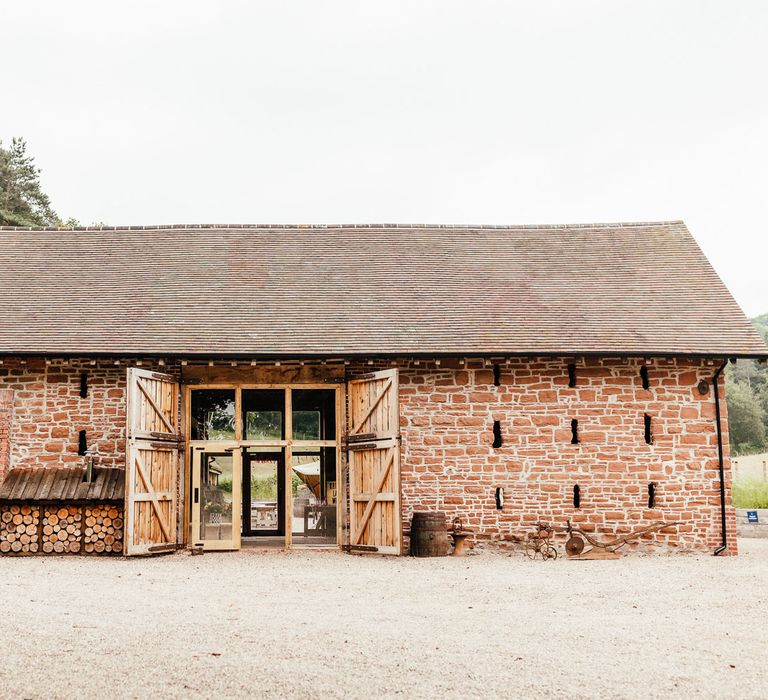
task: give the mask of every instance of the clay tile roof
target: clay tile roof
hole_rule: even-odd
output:
[[[103,227],[68,230],[0,229],[0,353],[312,356],[423,354],[582,354],[591,353],[645,355],[766,356],[768,351],[682,222],[671,222],[558,226],[443,226],[409,225],[316,226],[228,225]]]
[[[94,467],[91,482],[84,482],[85,467],[38,468],[15,468],[8,472],[0,487],[0,501],[44,501],[48,502],[109,501],[123,500],[125,487],[124,469]]]

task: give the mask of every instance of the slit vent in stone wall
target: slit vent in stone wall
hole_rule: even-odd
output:
[[[579,509],[581,505],[581,493],[580,486],[577,484],[573,486],[573,508]]]
[[[79,396],[82,398],[87,398],[88,394],[88,373],[84,371],[80,375],[80,383]]]
[[[642,384],[642,388],[646,390],[649,389],[650,385],[649,378],[648,367],[644,365],[640,370],[640,375]]]
[[[87,453],[87,434],[86,430],[80,430],[78,437],[78,456],[85,456]]]
[[[500,421],[498,420],[494,420],[493,425],[493,435],[494,437],[492,447],[495,448],[500,448],[503,443],[501,432]]]
[[[644,437],[646,444],[653,444],[652,425],[652,419],[650,415],[644,413]]]
[[[571,444],[579,444],[578,429],[578,419],[571,419],[571,431],[572,435],[571,440]]]
[[[569,377],[568,386],[572,388],[576,387],[577,380],[576,375],[576,364],[569,364],[567,368]]]

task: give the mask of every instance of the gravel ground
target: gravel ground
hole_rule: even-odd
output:
[[[578,698],[701,697],[765,698],[768,692],[768,540],[743,540],[741,557],[635,556],[613,561],[530,562],[518,556],[489,555],[425,560],[349,556],[334,552],[244,552],[193,557],[186,553],[152,559],[36,557],[0,559],[1,644],[0,695],[10,698],[236,697],[259,696],[315,698],[388,696],[425,697],[509,696]]]

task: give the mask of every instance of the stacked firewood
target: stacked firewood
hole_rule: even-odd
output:
[[[123,527],[122,512],[118,507],[107,504],[84,507],[85,520],[84,541],[84,552],[89,553],[121,553],[123,548]]]
[[[9,505],[3,507],[0,516],[0,552],[29,553],[38,551],[39,510],[28,505]]]
[[[41,553],[52,554],[120,554],[123,550],[123,514],[121,506],[108,503],[100,503],[86,506],[64,505],[33,506],[28,504],[10,504],[0,505],[0,553],[17,554]]]
[[[54,507],[45,509],[42,542],[42,550],[46,553],[75,553],[80,552],[82,531],[81,526],[82,516],[79,508],[75,506],[63,506],[58,508]]]

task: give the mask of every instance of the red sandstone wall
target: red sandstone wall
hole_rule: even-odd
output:
[[[605,536],[665,520],[685,522],[671,535],[656,535],[652,541],[685,550],[712,551],[720,542],[719,487],[713,391],[703,397],[696,389],[700,379],[710,380],[717,365],[703,361],[655,360],[649,364],[650,389],[642,390],[638,360],[590,360],[577,362],[577,387],[568,388],[567,361],[560,359],[513,359],[502,363],[501,386],[494,386],[492,368],[480,360],[468,360],[463,367],[456,362],[401,364],[400,387],[403,445],[402,471],[404,519],[408,524],[413,509],[439,509],[461,517],[466,526],[476,531],[478,542],[509,542],[526,534],[537,521],[564,526],[567,520]],[[729,552],[736,553],[735,514],[730,501],[730,472],[727,468]],[[500,420],[504,446],[493,449],[492,421]],[[653,445],[644,441],[643,414],[652,415]],[[657,482],[656,509],[647,509],[648,483]],[[570,419],[578,418],[580,445],[571,445]],[[496,510],[494,496],[496,486],[504,488],[504,510]],[[573,484],[580,484],[581,508],[573,508]],[[727,419],[722,401],[725,453],[728,460]]]
[[[86,429],[88,446],[95,453],[97,466],[124,467],[126,362],[116,365],[111,360],[99,360],[93,366],[89,360],[53,360],[48,363],[43,359],[6,360],[0,366],[0,471],[2,471],[2,388],[10,389],[13,393],[14,416],[11,428],[10,463],[11,467],[81,466],[84,458],[78,455],[78,432]],[[88,396],[80,398],[80,376],[82,371],[88,372]],[[145,360],[141,366],[152,368]],[[169,369],[155,365],[154,369]]]
[[[501,386],[494,386],[492,369],[481,360],[430,363],[400,362],[401,378],[403,518],[407,524],[414,509],[441,509],[476,531],[479,543],[508,543],[526,534],[537,521],[564,526],[566,519],[604,535],[665,519],[685,522],[674,534],[654,537],[654,541],[685,550],[712,551],[720,542],[718,475],[713,393],[702,396],[695,389],[700,378],[710,379],[716,366],[707,362],[653,360],[649,366],[651,389],[641,389],[638,360],[592,360],[577,363],[577,386],[569,389],[566,359],[514,359],[502,363]],[[5,361],[0,367],[0,474],[7,468],[9,403],[10,388],[13,400],[9,466],[53,466],[84,463],[77,454],[78,430],[85,429],[99,465],[123,466],[124,452],[126,365],[102,359],[92,366],[89,360]],[[735,513],[730,502],[730,472],[727,468],[729,551],[735,554]],[[654,443],[648,446],[643,440],[643,413],[653,416]],[[504,446],[492,449],[492,420],[500,420]],[[647,509],[647,484],[657,482],[657,509]],[[570,419],[579,419],[581,444],[570,445]],[[88,398],[79,398],[80,372],[89,372]],[[494,488],[505,488],[504,511],[495,510]],[[572,504],[572,486],[577,483],[581,486],[582,506],[577,511]],[[351,374],[392,363],[350,366]],[[143,365],[173,374],[177,369],[144,361]],[[724,400],[723,404],[726,457],[728,442]]]

